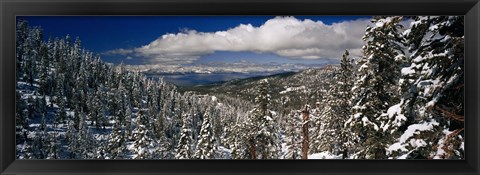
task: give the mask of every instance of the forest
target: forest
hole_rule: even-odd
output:
[[[340,64],[329,65],[316,69],[311,68],[299,72],[232,81],[217,85],[198,88],[182,88],[161,79],[152,79],[122,63],[117,65],[102,61],[100,55],[83,48],[79,38],[45,38],[41,26],[30,26],[26,20],[18,20],[16,28],[16,159],[461,159],[465,159],[464,138],[464,16],[374,16],[365,31],[361,57],[351,57],[347,49],[340,57]]]

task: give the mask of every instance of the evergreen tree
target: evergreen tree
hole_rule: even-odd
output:
[[[17,22],[16,31],[16,75],[17,79],[22,78],[23,78],[25,69],[24,70],[25,59],[29,59],[24,54],[27,52],[25,50],[30,48],[25,47],[27,46],[27,41],[28,33],[29,29],[28,22],[24,20],[20,20]]]
[[[135,148],[134,152],[137,156],[133,158],[135,159],[152,159],[154,155],[154,151],[151,149],[155,148],[154,136],[153,131],[151,125],[149,121],[149,116],[145,115],[143,110],[142,110],[138,112],[137,117],[137,127],[134,133],[134,148]]]
[[[196,151],[194,155],[195,158],[200,159],[211,159],[215,158],[215,154],[217,149],[216,142],[215,138],[214,137],[212,125],[210,121],[209,111],[207,111],[204,116],[203,119],[200,132],[198,136],[198,140],[199,140],[196,146]]]
[[[67,129],[66,138],[68,145],[69,159],[79,159],[77,158],[81,156],[78,155],[80,144],[77,139],[76,137],[78,130],[73,126],[73,122],[69,120],[67,120],[67,125],[68,123]]]
[[[50,131],[48,134],[47,132],[46,144],[48,144],[48,153],[46,159],[58,159],[59,157],[59,151],[60,153],[59,147],[60,143],[58,140],[58,134],[55,132],[51,133]]]
[[[50,59],[48,51],[49,51],[48,44],[50,43],[41,43],[39,50],[40,63],[39,70],[39,86],[39,91],[41,95],[46,95],[48,92],[49,94],[48,89],[49,85],[50,85],[48,80],[50,68]]]
[[[47,157],[48,153],[48,145],[45,145],[46,142],[47,144],[47,132],[46,128],[42,130],[40,127],[37,127],[34,132],[35,132],[35,135],[33,139],[32,145],[29,151],[32,154],[28,156],[33,159],[44,159]]]
[[[104,142],[100,142],[98,146],[96,159],[110,159],[110,155],[109,155],[107,150],[106,150]]]
[[[86,116],[84,112],[80,110],[79,118],[80,122],[79,123],[79,129],[76,135],[75,139],[77,139],[77,147],[78,145],[75,159],[90,159],[96,157],[96,141],[93,137],[93,135],[86,122]]]
[[[184,114],[182,118],[183,118],[183,124],[181,129],[180,138],[178,144],[176,148],[176,153],[175,158],[178,159],[190,159],[193,157],[192,150],[192,143],[193,143],[191,127],[191,116],[186,114]]]
[[[300,159],[301,157],[301,137],[302,139],[301,132],[301,128],[303,123],[301,117],[300,112],[296,111],[298,112],[291,112],[286,119],[285,139],[287,150],[287,151],[284,156],[284,159]]]
[[[161,134],[157,140],[156,138],[156,146],[154,152],[155,150],[155,158],[162,159],[173,159],[175,155],[174,155],[172,150],[171,147],[171,141],[167,138],[165,134]]]
[[[54,117],[52,129],[54,131],[49,132],[48,134],[49,148],[50,148],[48,156],[49,159],[59,159],[60,157],[59,153],[61,152],[61,144],[59,131],[57,131],[58,126],[59,124],[58,115],[55,115]]]
[[[97,115],[94,119],[95,121],[95,126],[97,129],[101,126],[103,130],[104,129],[108,122],[108,117],[107,119],[108,111],[107,107],[108,105],[108,99],[104,99],[107,97],[105,90],[106,91],[102,85],[99,86],[101,87],[97,90],[96,97],[96,103],[98,106],[97,105],[95,109],[98,110],[94,113]]]
[[[124,129],[120,120],[124,116],[115,116],[115,122],[113,126],[113,130],[110,136],[109,140],[108,149],[106,150],[112,159],[121,159],[125,158],[127,149],[126,146],[126,141],[124,131]]]
[[[324,117],[324,113],[330,111],[328,107],[330,106],[323,107],[324,103],[319,101],[315,103],[315,106],[310,113],[313,127],[310,129],[312,141],[310,142],[309,149],[310,147],[309,153],[311,154],[326,151],[325,144],[327,144],[330,142],[324,142],[324,136],[326,132],[325,127],[326,122]]]
[[[236,133],[231,136],[228,139],[231,146],[230,147],[232,151],[230,156],[234,159],[249,159],[253,158],[250,155],[251,149],[252,147],[245,141],[248,141],[249,137],[248,133],[244,131],[246,131],[246,122],[242,121],[237,120],[234,125],[232,125],[231,129],[231,133]]]
[[[15,118],[16,126],[16,138],[18,143],[20,140],[20,138],[24,138],[22,142],[26,140],[27,138],[27,131],[29,123],[28,119],[27,106],[26,102],[22,98],[20,94],[21,93],[17,91],[16,94],[16,106],[15,104],[16,110]]]
[[[333,153],[333,146],[340,140],[335,140],[336,134],[335,129],[341,129],[339,128],[334,128],[335,123],[334,122],[334,117],[338,117],[334,112],[331,106],[326,103],[321,103],[317,103],[316,108],[311,111],[311,117],[314,122],[315,127],[311,131],[315,134],[312,134],[312,141],[311,146],[309,153],[311,154],[321,152],[326,152]],[[323,104],[326,106],[321,106]]]
[[[338,140],[336,140],[337,133],[335,133],[341,129],[335,128],[338,124],[336,120],[340,117],[336,115],[334,109],[335,101],[339,100],[334,94],[338,88],[340,84],[340,80],[338,80],[340,70],[336,67],[332,66],[327,66],[322,69],[318,73],[317,77],[321,77],[325,80],[317,81],[321,83],[319,83],[315,97],[315,108],[308,110],[302,109],[306,115],[308,111],[309,125],[304,125],[307,126],[312,125],[309,128],[309,136],[311,140],[309,143],[309,150],[308,150],[310,154],[328,151],[329,152],[333,152],[334,145],[338,143]]]
[[[66,110],[65,108],[65,104],[63,98],[59,98],[58,101],[59,101],[58,106],[59,106],[59,110],[57,110],[58,118],[56,118],[58,122],[64,122],[67,118]]]
[[[352,96],[351,89],[353,85],[353,60],[349,56],[349,52],[346,50],[342,57],[340,64],[340,69],[338,74],[332,78],[334,83],[335,81],[337,85],[332,87],[329,98],[331,109],[333,114],[332,121],[328,122],[330,123],[329,131],[333,131],[329,134],[333,136],[332,140],[335,140],[331,146],[331,152],[335,155],[343,154],[342,155],[343,160],[348,157],[349,152],[348,148],[355,145],[348,140],[354,136],[350,135],[351,131],[349,127],[345,127],[344,124],[351,114],[351,110],[352,106],[351,100]]]
[[[125,133],[127,141],[132,139],[132,129],[133,131],[132,124],[132,115],[133,117],[131,105],[127,103],[123,104],[127,106],[124,107],[125,111]]]
[[[255,100],[257,105],[253,110],[249,112],[245,127],[247,135],[247,139],[244,143],[249,145],[249,155],[250,159],[278,159],[280,155],[280,149],[278,128],[276,126],[276,121],[273,119],[276,117],[276,113],[270,110],[269,109],[271,98],[268,92],[268,79],[263,79],[258,89],[258,95]]]
[[[464,16],[424,16],[422,17],[413,17],[412,27],[404,33],[409,42],[410,59],[406,66],[401,70],[402,75],[400,81],[403,94],[400,103],[396,105],[398,111],[394,116],[405,116],[408,120],[401,126],[403,135],[395,143],[390,145],[388,154],[393,158],[413,158],[417,159],[432,158],[440,158],[455,159],[464,156],[464,151],[462,147],[463,139],[464,118],[462,114],[464,113],[464,46]]]
[[[391,132],[387,132],[389,125],[385,126],[386,123],[393,123],[389,120],[396,120],[397,123],[402,121],[404,118],[392,118],[387,115],[382,115],[387,112],[388,107],[396,103],[399,99],[395,96],[399,72],[399,62],[404,60],[403,46],[404,40],[400,32],[403,26],[399,23],[404,19],[401,17],[374,17],[372,21],[374,26],[367,27],[364,39],[366,43],[363,48],[364,55],[359,62],[360,66],[358,79],[353,88],[356,95],[354,98],[355,104],[353,108],[353,114],[347,122],[347,127],[353,127],[355,133],[359,135],[361,147],[359,158],[376,159],[383,159],[387,158],[385,149],[390,142],[391,144],[393,136]]]

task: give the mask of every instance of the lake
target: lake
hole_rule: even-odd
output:
[[[174,74],[146,74],[147,78],[157,79],[157,80],[163,77],[165,81],[170,82],[179,86],[196,86],[205,85],[222,82],[237,79],[241,79],[259,76],[265,76],[270,75],[275,73],[262,72],[264,73],[196,73]]]

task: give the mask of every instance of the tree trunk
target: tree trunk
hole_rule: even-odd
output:
[[[346,159],[347,157],[348,150],[345,148],[343,150],[342,159]]]
[[[341,138],[342,142],[341,143],[341,147],[340,145],[342,152],[342,159],[346,159],[348,156],[348,148],[347,143],[348,141],[347,137],[348,139],[347,132],[346,134],[345,128],[342,128],[341,134]]]
[[[375,151],[375,156],[374,154],[375,159],[386,159],[386,153],[385,149],[380,148],[376,148]]]
[[[253,140],[250,140],[250,157],[251,159],[255,159],[255,148]]]
[[[307,159],[309,147],[309,142],[308,129],[309,111],[307,105],[303,111],[302,110],[303,119],[303,123],[302,130],[303,134],[302,149],[302,159]]]

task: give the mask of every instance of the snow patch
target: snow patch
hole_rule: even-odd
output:
[[[355,115],[354,113],[354,118],[361,118],[359,117],[363,114],[361,113],[356,113]]]
[[[407,154],[405,154],[397,158],[398,159],[406,159],[407,157],[410,153],[410,152]]]
[[[420,62],[424,60],[425,58],[421,56],[418,56],[412,60],[415,62]]]
[[[415,69],[414,71],[411,67],[405,67],[407,68],[402,68],[401,70],[401,74],[404,76],[414,74],[415,73]]]
[[[368,69],[368,65],[364,64],[357,70],[360,71],[361,71],[365,69]]]
[[[433,120],[432,121],[425,123],[417,124],[413,124],[408,127],[404,134],[400,137],[400,141],[401,143],[405,143],[408,139],[412,137],[416,134],[418,134],[423,131],[432,130],[434,126],[438,126],[439,124],[439,123]]]
[[[403,104],[403,101],[399,102],[401,103],[391,106],[387,111],[387,113],[382,114],[382,116],[389,115],[387,116],[391,119],[395,117],[393,125],[394,123],[396,126],[400,126],[402,123],[402,121],[406,121],[406,117],[402,114],[401,104]],[[386,124],[383,128],[384,132],[390,125]]]
[[[414,147],[422,147],[427,145],[427,144],[424,140],[420,139],[413,139],[411,140],[410,141],[410,145]]]
[[[341,159],[342,157],[342,155],[335,155],[330,153],[326,151],[325,152],[317,153],[312,154],[307,156],[309,160],[310,159]]]
[[[286,90],[280,92],[280,94],[284,94],[288,92],[295,91],[305,90],[307,88],[304,86],[301,86],[297,87],[290,87],[286,88]]]
[[[387,148],[387,151],[390,152],[399,150],[404,151],[409,151],[404,147],[406,146],[404,146],[400,143],[395,143],[393,144]]]
[[[401,115],[401,104],[397,104],[392,106],[387,110],[387,113],[389,117],[390,118],[391,118],[397,114]]]
[[[444,137],[438,141],[438,144],[437,151],[434,157],[432,158],[435,159],[443,159],[443,157],[446,153],[447,152],[443,149],[444,145],[444,144],[446,137]],[[452,133],[452,132],[447,129],[444,129],[443,132],[444,135],[446,136]]]

